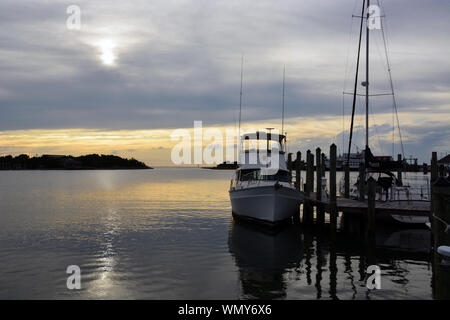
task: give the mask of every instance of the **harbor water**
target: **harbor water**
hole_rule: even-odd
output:
[[[426,228],[402,228],[391,226],[377,226],[376,264],[381,268],[381,288],[373,291],[367,288],[367,251],[357,225],[337,234],[335,239],[331,241],[328,233],[292,225],[273,230],[233,221],[228,193],[229,183],[233,172],[192,168],[157,168],[153,170],[79,171],[0,171],[0,299],[269,299],[433,299],[430,231]],[[81,271],[81,290],[67,289],[67,266],[78,265]]]

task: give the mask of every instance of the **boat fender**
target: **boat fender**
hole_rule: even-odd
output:
[[[442,246],[438,247],[438,248],[437,252],[446,259],[450,259],[450,247],[448,246]]]

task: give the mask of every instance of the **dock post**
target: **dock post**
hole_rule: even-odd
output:
[[[325,177],[326,173],[326,163],[325,158],[326,158],[324,153],[322,153],[321,156],[321,173],[322,177]]]
[[[316,150],[316,200],[319,201],[321,200],[321,193],[322,179],[321,168],[322,170],[321,161],[321,150],[322,149],[318,148]]]
[[[291,180],[292,178],[292,153],[288,153],[288,169],[291,174]]]
[[[431,183],[432,183],[437,180],[438,176],[437,158],[437,152],[432,152],[431,167]]]
[[[423,173],[424,175],[428,174],[428,165],[425,163],[423,163]]]
[[[306,157],[307,162],[306,183],[305,194],[309,199],[312,195],[314,184],[314,156],[309,149],[307,152],[307,159]],[[313,221],[313,211],[310,200],[306,200],[304,204],[303,209],[304,209],[303,213],[303,217],[305,221],[305,222],[310,223]]]
[[[431,203],[430,218],[429,216],[431,226],[431,230],[434,230],[436,222],[433,216],[434,212],[433,206],[434,204],[434,199],[433,201],[434,195],[433,186],[438,177],[437,158],[437,152],[432,152],[432,155],[430,163],[431,168],[430,187],[431,199]],[[432,238],[434,238],[436,233],[432,232],[432,233]]]
[[[301,167],[300,165],[301,157],[301,153],[299,150],[296,154],[295,166],[296,178],[295,186],[297,190],[300,190],[301,186],[300,179],[300,171]],[[293,217],[293,220],[294,224],[300,224],[300,213],[301,215],[300,204],[298,207],[298,212],[295,213]]]
[[[296,157],[296,186],[297,190],[300,190],[301,188],[301,153],[302,152],[298,151]]]
[[[403,164],[402,167],[399,167],[397,173],[397,178],[401,185],[402,185],[402,174]],[[398,154],[398,161],[401,162],[402,160],[402,155],[400,154]]]
[[[336,177],[336,168],[337,148],[334,142],[330,147],[330,166],[329,170],[330,188],[330,222],[332,231],[335,231],[337,227],[337,208]]]
[[[305,189],[305,193],[307,197],[310,197],[310,193],[312,192],[313,188],[312,184],[313,180],[313,179],[310,178],[313,177],[313,161],[311,157],[313,157],[310,150],[307,150],[306,161],[306,178]]]
[[[432,196],[433,226],[433,230],[435,245],[435,249],[441,245],[450,243],[450,230],[447,230],[447,233],[445,232],[446,228],[445,222],[448,226],[450,223],[450,179],[442,177],[435,181],[432,188],[433,191]]]
[[[319,225],[323,225],[324,221],[324,212],[322,202],[321,204],[322,198],[322,156],[321,149],[317,147],[316,152],[316,202],[317,200],[316,209],[316,220]]]
[[[348,163],[344,168],[345,171],[344,176],[344,196],[345,198],[349,198],[350,196],[350,169]]]
[[[441,177],[432,185],[432,222],[433,244],[434,248],[433,253],[433,295],[435,299],[450,299],[450,270],[441,265],[442,256],[437,253],[438,248],[443,245],[449,245],[450,241],[450,230],[447,228],[450,223],[450,178],[445,178]]]
[[[368,179],[368,231],[372,233],[375,229],[375,213],[376,209],[375,206],[376,186],[376,182],[372,177]]]
[[[375,200],[376,196],[376,182],[371,176],[368,180],[368,200],[367,223],[367,230],[366,230],[368,254],[367,255],[369,264],[376,264],[375,250],[376,246],[376,216],[375,218],[376,212]]]
[[[360,201],[364,201],[365,199],[365,171],[364,164],[362,163],[360,163],[359,168],[359,183],[358,187],[359,191],[359,199]]]

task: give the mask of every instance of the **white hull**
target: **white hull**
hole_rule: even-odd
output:
[[[259,220],[265,222],[274,223],[283,221],[291,217],[299,211],[299,206],[304,198],[302,193],[294,188],[284,187],[275,188],[275,185],[264,186],[240,189],[230,191],[230,198],[232,207],[233,215],[244,218]]]

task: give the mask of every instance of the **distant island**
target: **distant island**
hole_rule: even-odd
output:
[[[214,167],[203,167],[203,169],[223,170],[234,170],[238,168],[238,165],[236,161],[232,163],[226,162],[221,163]]]
[[[78,157],[63,155],[43,155],[39,157],[29,157],[26,153],[15,157],[9,155],[0,157],[0,170],[82,170],[111,169],[153,169],[144,163],[133,158],[131,159],[122,158],[118,156],[110,155],[102,155],[94,154],[79,156]]]

